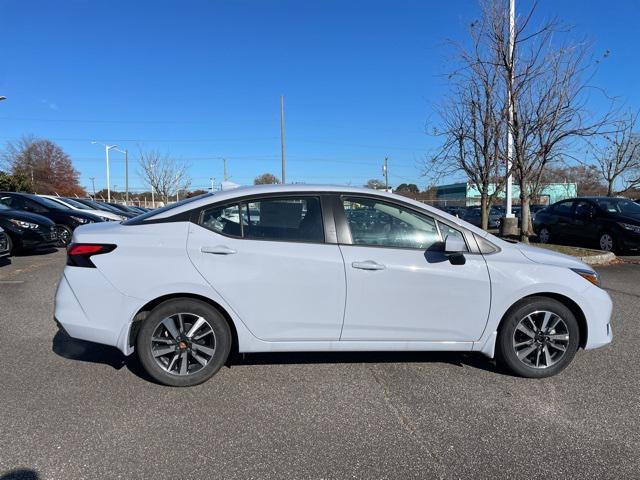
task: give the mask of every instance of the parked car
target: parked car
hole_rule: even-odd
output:
[[[81,225],[98,222],[103,222],[102,218],[92,214],[81,211],[68,209],[63,208],[60,204],[46,198],[40,197],[34,194],[30,194],[13,192],[0,192],[0,201],[11,208],[37,214],[45,217],[54,222],[59,246],[66,246],[71,240],[74,229]]]
[[[133,218],[138,215],[128,212],[124,212],[104,202],[98,202],[90,199],[78,198],[74,199],[74,200],[85,205],[98,210],[108,212],[127,218]]]
[[[55,225],[51,220],[40,215],[35,214],[10,208],[0,201],[0,226],[4,231],[7,236],[8,251],[12,253],[16,250],[35,250],[51,248],[56,245],[58,240]]]
[[[64,208],[84,211],[100,217],[106,221],[119,221],[126,220],[127,217],[118,214],[97,209],[88,206],[73,199],[64,197],[60,197],[49,195],[38,195],[40,196],[54,201],[60,204]]]
[[[620,251],[640,248],[640,205],[630,200],[623,198],[599,197],[582,197],[560,201],[537,213],[534,222],[534,228],[541,242],[546,243],[557,241],[562,241],[593,246],[606,251]]]
[[[509,243],[437,209],[398,195],[368,189],[299,185],[263,185],[203,194],[124,222],[108,222],[78,228],[68,249],[67,262],[56,293],[55,320],[72,337],[115,346],[127,356],[136,350],[142,364],[151,377],[167,385],[188,386],[206,381],[225,363],[232,347],[238,352],[415,350],[474,351],[498,358],[515,374],[539,378],[556,374],[568,365],[579,347],[592,349],[610,343],[612,303],[607,292],[599,287],[598,275],[589,266],[571,257],[517,243]],[[232,211],[259,211],[259,221],[245,223],[243,215],[231,215]]]
[[[122,212],[136,216],[140,214],[142,213],[132,207],[117,203],[118,202],[104,202],[108,205],[121,212]]]
[[[469,207],[461,216],[464,220],[476,226],[481,227],[481,211],[480,207]],[[492,207],[490,210],[488,222],[488,228],[494,229],[500,227],[501,219],[503,215],[500,211]]]
[[[0,227],[0,258],[7,257],[10,253],[9,244],[9,240],[2,227]]]

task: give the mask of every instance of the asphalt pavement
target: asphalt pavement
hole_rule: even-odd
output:
[[[479,354],[393,353],[252,354],[236,358],[207,383],[187,390],[153,384],[141,371],[135,357],[125,358],[116,349],[73,340],[58,332],[52,318],[55,287],[64,264],[63,251],[0,260],[0,479],[184,478],[259,479],[592,478],[638,478],[640,470],[640,362],[638,316],[640,309],[640,265],[623,264],[599,268],[604,286],[614,299],[614,343],[603,349],[579,352],[571,366],[558,376],[540,381],[511,377]]]

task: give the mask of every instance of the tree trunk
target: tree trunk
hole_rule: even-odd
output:
[[[615,196],[614,189],[614,182],[613,180],[609,180],[607,183],[608,187],[607,188],[607,196],[609,197],[613,197]]]
[[[486,193],[481,193],[481,228],[484,230],[488,230],[489,210],[488,197]]]
[[[531,222],[530,221],[530,198],[526,193],[522,193],[524,190],[521,186],[521,196],[520,194],[521,204],[521,241],[524,243],[529,243],[529,237],[532,233],[530,229]]]

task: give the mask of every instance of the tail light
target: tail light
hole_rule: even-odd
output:
[[[96,244],[72,243],[67,248],[67,265],[72,266],[90,268],[94,268],[96,267],[91,260],[91,256],[108,253],[112,251],[117,247],[113,244]]]

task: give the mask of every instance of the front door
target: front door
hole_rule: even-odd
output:
[[[234,310],[255,337],[269,341],[339,340],[345,301],[345,277],[343,260],[338,245],[325,243],[320,197],[298,196],[280,198],[266,197],[245,202],[212,206],[204,210],[197,225],[191,225],[188,241],[188,251],[191,261],[213,289],[217,291]]]
[[[474,341],[480,338],[487,322],[491,292],[487,267],[482,254],[465,254],[466,264],[453,265],[442,252],[442,241],[449,235],[464,237],[456,228],[400,205],[371,198],[351,196],[340,199],[351,239],[340,247],[345,261],[347,281],[347,303],[341,340],[418,341]]]

